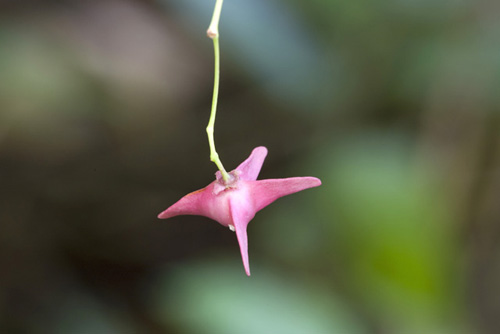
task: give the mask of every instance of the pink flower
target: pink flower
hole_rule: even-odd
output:
[[[164,219],[180,215],[198,215],[210,218],[229,228],[236,233],[246,274],[250,277],[247,237],[247,226],[257,212],[281,197],[307,189],[321,185],[321,181],[314,177],[297,177],[277,179],[256,180],[260,171],[268,150],[262,146],[254,149],[249,157],[234,170],[229,173],[230,179],[225,183],[219,170],[216,174],[216,179],[206,187],[188,194],[160,214],[157,218]]]

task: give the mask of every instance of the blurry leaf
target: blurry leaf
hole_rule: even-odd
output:
[[[87,84],[71,64],[60,45],[39,33],[18,27],[0,26],[0,71],[2,75],[0,82],[0,123],[9,129],[9,136],[33,151],[40,151],[45,150],[43,154],[58,152],[63,154],[86,145],[90,135],[82,120],[85,114],[90,108],[92,103],[89,99],[89,93]]]
[[[193,265],[176,271],[172,277],[166,276],[158,296],[158,309],[160,316],[167,321],[176,323],[188,333],[225,334],[298,334],[311,333],[318,334],[363,333],[350,314],[343,309],[335,297],[313,282],[295,282],[286,277],[276,277],[255,269],[252,277],[246,277],[241,269],[234,266],[227,266],[220,263],[208,263],[203,265]]]
[[[2,79],[0,83],[0,103],[5,104],[14,109],[13,118],[20,118],[24,116],[28,119],[34,117],[39,121],[44,118],[37,114],[41,111],[67,111],[68,106],[72,105],[71,112],[81,111],[80,103],[85,103],[85,86],[68,61],[62,49],[55,43],[33,31],[11,27],[1,26],[0,31],[0,69],[2,73]]]
[[[397,94],[401,94],[414,99],[416,103],[422,103],[422,100],[435,99],[440,109],[456,109],[458,104],[464,111],[472,113],[488,112],[497,107],[500,101],[497,87],[500,82],[500,47],[495,41],[500,31],[500,25],[493,25],[491,30],[462,33],[458,37],[453,34],[425,40],[420,43],[413,42],[405,60],[406,64],[399,71],[400,80],[395,81],[394,90]]]
[[[462,297],[457,294],[460,281],[450,285],[450,279],[457,274],[452,258],[455,238],[450,219],[446,191],[433,182],[433,175],[426,164],[417,164],[409,139],[398,135],[386,136],[368,135],[350,139],[338,145],[336,150],[323,154],[325,179],[321,194],[317,193],[332,237],[330,248],[337,265],[342,265],[348,282],[367,306],[385,323],[406,333],[410,330],[426,328],[445,315],[460,308],[455,303]]]

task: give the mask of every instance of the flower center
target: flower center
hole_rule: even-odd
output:
[[[226,181],[224,180],[220,171],[216,171],[216,183],[215,183],[213,191],[215,195],[218,195],[220,192],[232,189],[236,189],[238,186],[239,176],[240,172],[236,170],[229,172],[229,179]]]

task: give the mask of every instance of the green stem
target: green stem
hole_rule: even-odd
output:
[[[208,125],[206,129],[210,148],[210,160],[216,164],[222,175],[224,181],[228,181],[230,177],[224,168],[215,147],[214,134],[214,128],[217,106],[220,77],[220,60],[219,37],[218,25],[219,23],[223,0],[216,0],[215,8],[211,22],[206,35],[213,40],[215,64],[214,69],[214,86],[211,113]]]

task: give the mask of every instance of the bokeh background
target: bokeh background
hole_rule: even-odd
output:
[[[251,278],[245,276],[234,233],[205,217],[179,217],[160,222],[155,216],[184,195],[213,181],[216,168],[210,161],[206,133],[212,90],[213,46],[205,34],[215,3],[207,0],[51,0],[0,1],[0,333],[104,334],[108,333],[207,334],[494,334],[500,329],[500,2],[489,0],[288,0],[225,0],[221,21],[222,81],[216,136],[217,148],[226,167],[232,169],[245,159],[256,145],[266,145],[270,152],[260,176],[264,178],[316,175],[324,185],[280,200],[259,213],[249,226]]]

